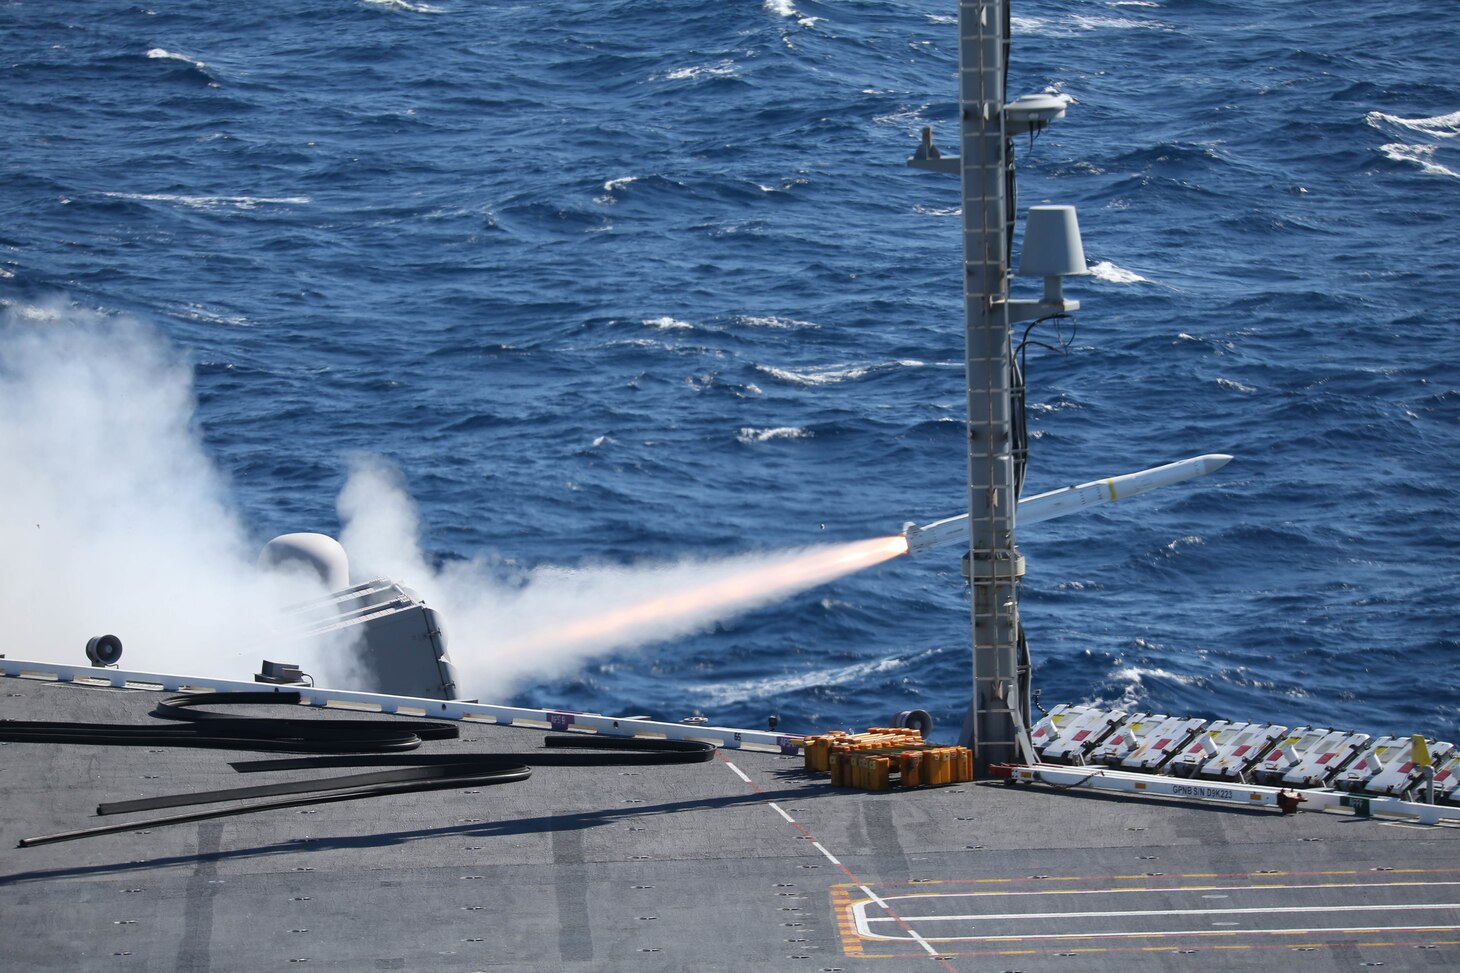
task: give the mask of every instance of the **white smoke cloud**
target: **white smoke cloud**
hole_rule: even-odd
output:
[[[344,648],[279,643],[287,606],[326,594],[317,580],[257,569],[258,547],[231,503],[226,483],[207,454],[195,424],[191,367],[153,328],[134,320],[57,305],[12,305],[0,311],[0,546],[5,555],[0,605],[8,624],[0,652],[22,659],[84,665],[84,645],[92,635],[116,633],[126,646],[123,668],[248,680],[263,656],[300,663],[322,685],[356,689]],[[568,673],[596,654],[683,637],[899,553],[881,541],[648,564],[539,568],[510,575],[489,558],[432,565],[420,550],[417,513],[397,469],[377,457],[358,457],[338,501],[353,582],[384,576],[412,586],[445,617],[449,648],[467,695],[500,699],[527,678]]]
[[[83,311],[57,302],[46,305],[13,304],[0,311],[0,546],[4,554],[0,607],[6,621],[3,651],[12,658],[85,665],[84,646],[91,636],[113,632],[125,643],[124,668],[248,679],[262,655],[258,648],[284,604],[321,593],[307,581],[261,573],[254,567],[257,549],[229,504],[226,485],[204,450],[195,426],[191,366],[152,329],[135,320]]]

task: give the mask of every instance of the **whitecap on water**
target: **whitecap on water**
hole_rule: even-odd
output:
[[[1173,31],[1174,27],[1159,20],[1097,15],[1078,14],[1064,19],[1055,19],[1035,17],[1011,17],[1011,29],[1015,34],[1054,37],[1069,37],[1081,32],[1103,30],[1138,30]]]
[[[871,370],[871,366],[842,366],[818,370],[814,369],[800,370],[783,369],[765,365],[756,365],[757,370],[779,380],[809,386],[833,384],[843,381],[861,378]]]
[[[161,48],[151,48],[146,53],[146,57],[150,59],[162,59],[178,61],[189,65],[200,71],[206,71],[206,62],[175,52],[171,52]]]
[[[741,315],[736,319],[738,323],[751,327],[763,327],[777,329],[819,329],[820,325],[808,321],[771,315],[767,316]]]
[[[1179,674],[1157,667],[1125,666],[1111,673],[1110,680],[1122,687],[1122,694],[1118,702],[1119,707],[1129,710],[1140,709],[1145,680],[1149,678],[1174,682],[1181,685],[1193,685],[1198,683],[1198,678],[1194,676]]]
[[[1126,284],[1149,282],[1148,279],[1134,272],[1121,267],[1110,261],[1100,261],[1088,267],[1090,274],[1099,280],[1111,283]]]
[[[1434,160],[1436,145],[1415,145],[1392,143],[1381,146],[1381,150],[1387,158],[1393,161],[1416,163],[1423,173],[1460,178],[1460,172],[1450,168]]]
[[[688,80],[703,77],[732,77],[736,75],[736,71],[734,63],[728,59],[715,65],[707,65],[689,66],[672,69],[661,76],[668,80]]]
[[[1084,15],[1075,15],[1070,20],[1077,29],[1089,31],[1113,29],[1118,30],[1146,30],[1169,31],[1173,30],[1171,25],[1156,20]]]
[[[929,107],[926,103],[913,108],[906,108],[900,111],[876,116],[872,119],[875,124],[900,125],[920,125],[924,123],[922,113]]]
[[[429,4],[410,2],[410,0],[362,0],[368,5],[414,13],[444,13],[443,9]]]
[[[855,664],[828,671],[817,671],[702,686],[697,691],[707,696],[707,705],[726,706],[750,700],[758,700],[781,694],[860,682],[874,674],[890,672],[920,663],[938,653],[939,649],[931,649],[906,658],[891,657]]]
[[[187,65],[207,79],[209,87],[218,87],[218,84],[205,61],[161,48],[152,48],[147,51],[145,56],[149,59],[175,61]]]
[[[312,200],[306,196],[282,197],[222,196],[203,196],[159,193],[155,194],[108,192],[101,193],[108,197],[144,201],[177,203],[191,208],[208,209],[224,208],[228,207],[245,210],[252,209],[260,205],[298,205],[307,204]]]
[[[1446,115],[1411,119],[1375,111],[1371,111],[1365,117],[1366,122],[1376,128],[1386,124],[1400,127],[1442,138],[1452,138],[1460,136],[1460,110]]]
[[[1112,673],[1112,679],[1137,685],[1141,684],[1145,678],[1154,678],[1170,680],[1183,685],[1190,685],[1197,682],[1197,676],[1179,674],[1157,667],[1126,666]]]
[[[738,442],[747,445],[757,444],[779,439],[788,439],[811,438],[814,434],[809,430],[798,427],[755,428],[751,427],[742,427],[739,431],[736,438]]]
[[[607,180],[603,184],[603,194],[594,198],[594,202],[605,205],[614,204],[617,200],[615,193],[637,181],[640,177],[634,176],[624,176]]]
[[[927,366],[927,362],[911,359],[902,359],[893,361],[866,365],[835,365],[820,369],[809,369],[799,370],[778,368],[766,365],[755,365],[756,369],[775,378],[792,383],[810,386],[834,384],[844,381],[859,379],[872,372],[893,368],[918,368]]]
[[[693,330],[694,324],[666,316],[656,318],[646,319],[641,322],[645,326],[661,330]]]

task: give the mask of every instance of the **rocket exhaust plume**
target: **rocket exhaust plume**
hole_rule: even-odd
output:
[[[637,642],[639,634],[663,628],[692,629],[774,602],[835,579],[881,563],[908,551],[906,540],[901,535],[762,555],[749,555],[727,560],[712,578],[696,578],[679,590],[658,590],[614,609],[569,623],[529,631],[500,647],[503,652],[552,652],[577,647],[609,646]]]

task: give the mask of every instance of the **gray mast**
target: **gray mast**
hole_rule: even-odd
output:
[[[961,175],[963,232],[970,547],[965,570],[971,587],[972,694],[959,742],[974,751],[975,772],[982,777],[992,763],[1020,762],[1020,738],[1027,730],[1029,666],[1018,615],[1018,587],[1025,563],[1014,542],[1017,498],[1010,324],[1076,309],[1079,303],[1063,300],[1058,281],[1065,274],[1085,272],[1073,212],[1059,214],[1057,238],[1020,272],[1046,277],[1046,293],[1041,301],[1009,300],[1010,254],[1013,220],[1013,135],[1034,132],[1063,115],[1068,100],[1058,95],[1031,95],[1006,105],[1007,0],[959,0],[960,157],[942,158],[925,128],[922,145],[909,162],[912,167]]]
[[[961,143],[966,369],[968,389],[968,461],[970,549],[967,571],[972,592],[973,687],[971,703],[959,741],[974,750],[975,772],[983,776],[990,764],[1017,761],[1016,734],[1023,721],[1008,705],[1019,697],[1019,647],[1018,582],[1025,568],[1015,544],[1016,494],[1010,375],[1009,265],[1007,235],[1013,201],[1007,199],[1008,141],[1005,126],[1005,0],[961,0],[959,12]]]

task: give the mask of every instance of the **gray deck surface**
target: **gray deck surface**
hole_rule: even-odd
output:
[[[882,794],[841,790],[801,771],[800,758],[727,750],[711,763],[667,767],[540,768],[524,783],[280,810],[18,850],[17,839],[106,823],[92,814],[100,801],[263,783],[293,774],[236,775],[227,762],[266,756],[239,752],[10,743],[0,746],[5,814],[0,819],[0,966],[7,970],[789,970],[793,971],[939,969],[964,971],[1245,970],[1280,966],[1291,971],[1460,969],[1460,830],[1399,825],[1316,812],[1297,815],[982,784]],[[160,694],[7,679],[0,682],[0,718],[145,723]],[[428,743],[419,752],[526,751],[540,746],[540,732],[468,723],[460,740]]]

